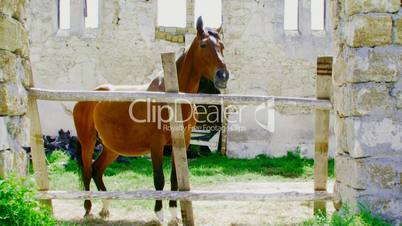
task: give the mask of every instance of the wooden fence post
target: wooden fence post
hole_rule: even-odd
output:
[[[175,165],[178,183],[179,191],[190,191],[189,174],[187,158],[187,147],[185,143],[184,128],[182,121],[182,110],[180,105],[176,108],[174,103],[169,105],[173,112],[174,117],[168,117],[172,120],[170,122],[172,141],[172,145],[175,161]],[[175,53],[163,53],[161,55],[164,73],[165,89],[166,92],[179,92],[179,88],[177,75],[177,71],[175,61]],[[192,202],[190,201],[180,201],[181,212],[182,216],[183,224],[190,226],[194,225]]]
[[[39,191],[48,191],[49,189],[48,170],[46,162],[45,150],[44,149],[43,137],[38,109],[37,103],[37,99],[29,94],[28,99],[28,110],[27,115],[31,122],[30,125],[30,138],[31,156],[32,162],[35,178]],[[44,205],[52,209],[52,200],[40,200]],[[32,73],[29,79],[29,87],[34,87],[34,83]]]
[[[315,144],[314,167],[314,191],[327,191],[328,167],[328,151],[329,129],[329,123],[330,111],[317,109],[315,112]],[[318,57],[317,60],[317,70],[316,85],[317,99],[329,100],[331,96],[332,85],[332,57]],[[314,213],[326,213],[326,201],[314,201]]]

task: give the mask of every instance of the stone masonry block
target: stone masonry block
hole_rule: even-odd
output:
[[[25,1],[27,0],[0,0],[0,13],[9,17],[12,17],[18,19],[16,20],[21,20],[21,21],[26,19],[24,13],[25,15]]]
[[[401,93],[397,96],[396,101],[396,106],[398,109],[402,109],[402,93]]]
[[[29,39],[28,34],[25,30],[23,26],[17,21],[11,18],[7,17],[3,15],[0,15],[0,49],[9,50],[7,51],[15,52],[24,57],[27,58],[29,54]]]
[[[13,16],[17,13],[18,9],[19,0],[0,0],[0,12],[11,17],[12,16]]]
[[[399,15],[399,17],[395,19],[394,24],[394,30],[395,34],[394,32],[395,42],[397,44],[402,45],[402,15]]]
[[[392,19],[390,15],[369,15],[358,15],[352,16],[350,21],[346,25],[347,27],[345,32],[347,44],[352,47],[377,46],[386,45],[392,43]]]
[[[30,86],[31,80],[33,77],[32,72],[33,74],[32,69],[31,63],[30,61],[25,59],[21,59],[22,67],[23,71],[23,75],[21,77],[22,82],[23,86],[27,88],[28,87]]]
[[[396,102],[396,106],[398,109],[402,109],[402,80],[401,78],[398,82],[394,83],[394,84],[391,90],[391,96],[395,97]]]
[[[24,114],[27,110],[27,100],[28,102],[27,94],[26,90],[25,90],[20,83],[19,85],[8,83],[10,84],[0,84],[0,115],[20,115]]]
[[[337,117],[335,122],[336,144],[336,149],[339,154],[347,153],[354,158],[360,158],[374,156],[395,156],[402,152],[402,140],[400,139],[402,136],[402,118],[400,115],[398,120],[397,116],[390,118],[375,118],[367,116],[365,117],[353,117],[343,118]]]
[[[13,144],[10,144],[13,146],[11,150],[17,151],[21,150],[22,147],[29,147],[30,145],[30,130],[29,132],[30,125],[30,121],[27,116],[9,116],[7,122],[7,130]]]
[[[173,35],[169,33],[166,33],[166,35],[165,40],[170,41],[172,41]]]
[[[16,56],[12,53],[8,51],[0,50],[0,83],[5,82],[11,81],[15,81],[16,67]]]
[[[370,48],[366,47],[362,48],[345,48],[336,59],[334,70],[335,70],[333,79],[336,85],[341,85],[347,83],[376,82],[394,82],[398,80],[402,72],[402,46],[400,47],[380,47]]]
[[[19,83],[23,83],[21,84],[25,87],[28,87],[30,82],[30,78],[32,77],[32,70],[31,66],[30,61],[20,57],[17,57],[16,62],[16,81]]]
[[[178,37],[178,35],[174,35],[173,37],[172,35],[172,42],[178,42],[179,35]]]
[[[388,84],[380,83],[359,83],[357,84],[349,84],[339,87],[334,87],[334,108],[339,116],[344,117],[351,116],[374,115],[381,115],[390,114],[394,111],[396,106],[395,102],[391,96],[389,95],[390,89]]]
[[[346,0],[344,1],[345,7],[345,11],[347,15],[351,15],[359,13],[391,13],[396,12],[399,10],[400,6],[400,0],[385,0],[387,1],[381,0]]]
[[[15,173],[18,176],[26,177],[28,172],[28,156],[24,151],[16,152],[11,151],[7,150],[2,150],[4,151],[0,151],[0,177],[5,177],[11,174],[11,173]]]
[[[10,148],[8,132],[7,131],[7,117],[0,117],[0,150],[6,150]]]
[[[397,90],[399,91],[395,91],[396,106],[398,109],[402,109],[402,90]]]
[[[185,37],[186,36],[182,35],[178,38],[178,43],[184,43],[185,41]]]
[[[382,190],[392,192],[400,192],[400,174],[402,171],[402,164],[400,164],[402,160],[402,156],[378,157],[355,159],[347,155],[337,155],[335,158],[335,173],[338,181],[355,189],[365,190],[369,191]]]
[[[165,39],[166,35],[166,33],[161,31],[157,31],[156,33],[155,31],[155,38],[158,39]]]
[[[402,217],[400,214],[402,210],[402,197],[399,192],[388,191],[380,190],[361,190],[355,189],[337,180],[334,185],[334,190],[335,200],[338,204],[338,202],[345,203],[352,206],[356,210],[359,204],[362,204],[369,208],[373,212],[377,215],[379,215],[387,219],[393,219],[392,225],[399,225],[398,221],[402,221]]]

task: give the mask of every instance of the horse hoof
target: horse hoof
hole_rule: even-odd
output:
[[[110,214],[109,210],[103,210],[103,209],[99,212],[99,216],[104,219],[108,218],[110,215]]]
[[[164,215],[163,210],[160,210],[156,212],[155,213],[160,223],[163,223],[164,221]]]

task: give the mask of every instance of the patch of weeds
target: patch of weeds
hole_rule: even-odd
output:
[[[66,171],[70,172],[74,172],[78,170],[78,165],[76,161],[71,158],[64,152],[60,150],[56,150],[51,153],[52,154],[47,155],[47,159],[49,164],[48,169],[50,173],[61,174],[65,172]]]
[[[23,179],[16,179],[14,176],[7,179],[0,179],[0,225],[11,225],[32,226],[30,225],[39,226],[51,226],[56,225],[56,220],[51,215],[51,211],[47,208],[43,206],[34,198],[35,192],[33,182]]]
[[[344,204],[339,211],[334,213],[331,217],[321,214],[316,215],[315,218],[303,222],[302,226],[357,226],[355,225],[364,226],[390,226],[390,224],[380,217],[373,214],[367,206],[359,203],[359,210],[356,214],[349,205]]]

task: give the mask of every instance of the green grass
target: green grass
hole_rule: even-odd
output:
[[[194,159],[189,160],[190,177],[191,184],[195,187],[217,185],[227,182],[261,181],[284,180],[304,180],[313,178],[313,173],[314,161],[310,159],[306,159],[301,157],[298,151],[290,152],[285,157],[272,157],[261,155],[253,159],[234,159],[222,156],[219,154],[212,154]],[[124,191],[142,189],[153,189],[153,184],[151,162],[148,157],[142,157],[140,158],[134,158],[125,163],[114,163],[107,168],[104,179],[108,190],[119,191]],[[77,163],[69,158],[66,154],[60,151],[56,151],[47,157],[49,164],[50,186],[52,190],[80,190],[77,173]],[[316,226],[320,225],[337,226],[360,225],[364,226],[369,225],[382,226],[388,225],[385,221],[380,218],[373,215],[368,209],[361,206],[358,214],[354,213],[348,206],[344,205],[341,211],[330,216],[318,216],[303,223],[302,226]],[[124,208],[130,211],[135,211],[139,208],[152,211],[154,203],[153,201],[124,201],[112,202],[112,208]],[[170,165],[171,157],[164,157],[164,168],[166,185],[165,189],[169,189]],[[334,179],[334,161],[329,159],[329,177]],[[58,222],[62,225],[77,225],[72,222]],[[94,183],[92,184],[91,190],[96,190]]]
[[[318,215],[314,218],[307,221],[302,224],[302,226],[390,226],[390,224],[380,217],[373,214],[365,205],[361,204],[358,207],[358,212],[352,211],[352,208],[348,205],[344,204],[340,210],[340,211],[336,212],[331,216],[322,215]]]
[[[293,180],[296,179],[301,180],[312,179],[313,173],[313,160],[302,158],[297,151],[293,152],[289,152],[287,156],[276,158],[262,155],[252,159],[234,159],[223,156],[219,154],[212,154],[194,159],[189,159],[190,179],[192,187],[197,187],[218,185],[229,182]],[[106,170],[104,179],[106,187],[111,191],[129,191],[141,189],[154,189],[153,182],[151,162],[148,157],[143,157],[139,158],[134,158],[125,163],[113,163]],[[77,172],[78,167],[76,161],[71,159],[64,153],[60,151],[56,151],[48,156],[49,168],[50,186],[51,190],[80,190],[80,185]],[[140,206],[151,210],[153,206],[153,201],[120,201],[119,207],[131,208],[134,206]],[[170,157],[164,157],[165,190],[170,188],[170,181],[171,161]],[[329,160],[329,176],[333,178],[333,160]],[[93,182],[91,190],[97,190]]]
[[[192,184],[210,184],[211,182],[220,183],[226,181],[239,181],[277,179],[285,180],[289,178],[292,179],[312,179],[314,160],[302,158],[297,152],[288,152],[287,156],[277,158],[261,155],[253,159],[235,159],[226,157],[219,154],[212,154],[194,159],[189,160],[189,166]],[[108,167],[105,173],[105,179],[112,178],[125,180],[129,179],[133,184],[152,180],[152,172],[150,159],[146,157],[131,159],[125,163],[119,163],[115,162]],[[60,151],[56,151],[48,157],[50,176],[55,178],[57,184],[57,180],[66,180],[65,176],[71,177],[75,177],[78,168],[76,162]],[[171,161],[170,157],[164,157],[164,170],[166,179],[170,176],[171,166]],[[334,160],[329,160],[329,177],[333,178]]]

